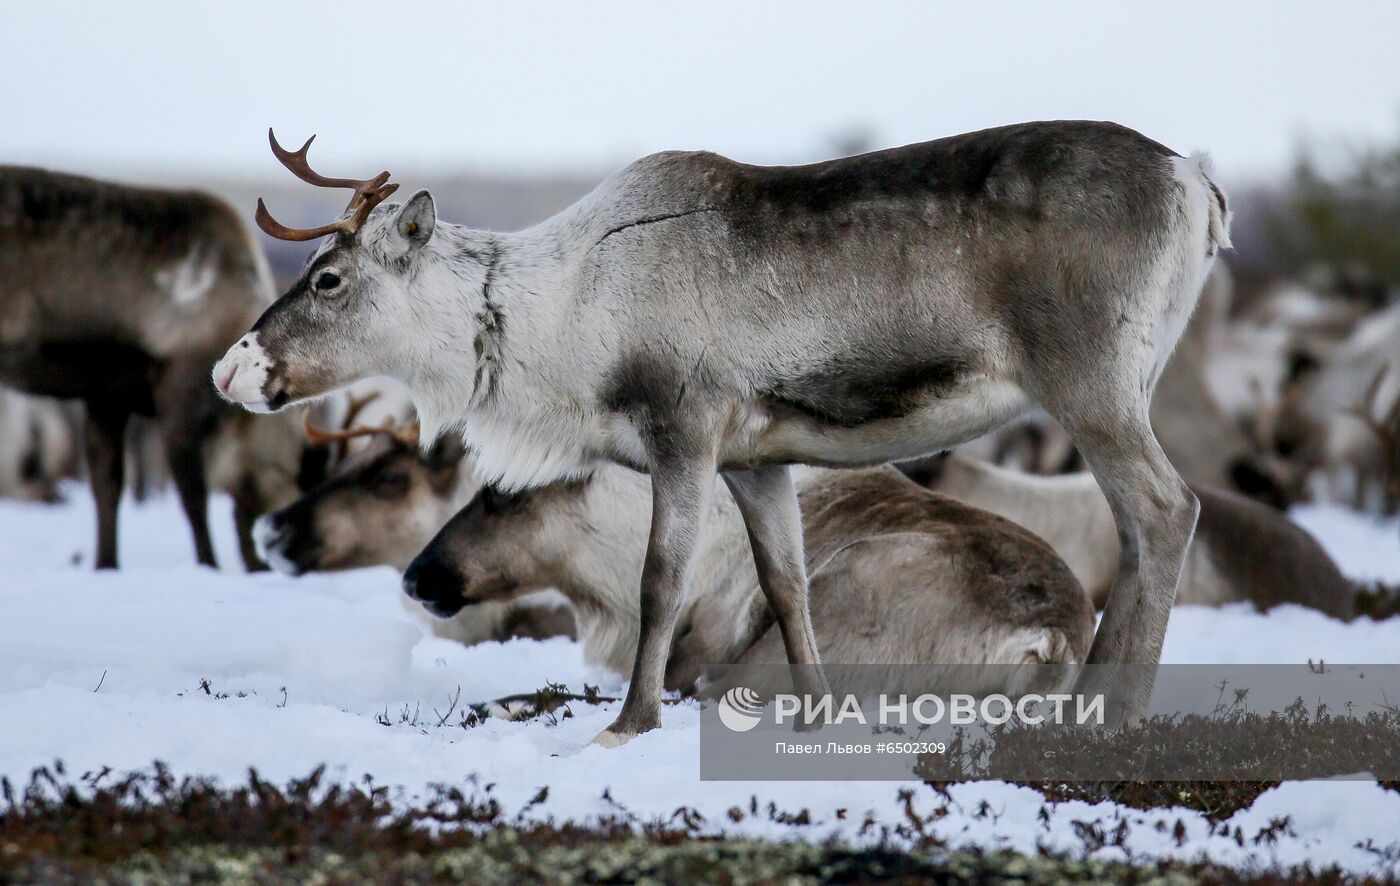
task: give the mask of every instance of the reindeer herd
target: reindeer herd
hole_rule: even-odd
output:
[[[1275,283],[1238,291],[1216,254],[1229,246],[1229,205],[1206,165],[1112,123],[1056,122],[1009,126],[805,167],[756,167],[706,153],[667,152],[636,161],[557,216],[520,233],[475,231],[441,220],[427,191],[395,205],[388,172],[363,180],[326,178],[268,134],[275,156],[305,183],[354,192],[342,218],[311,230],[281,225],[259,200],[255,221],[270,237],[319,243],[294,284],[276,300],[257,244],[227,206],[208,195],[133,188],[36,170],[0,166],[0,382],[27,394],[82,403],[79,432],[70,407],[19,396],[0,403],[18,493],[83,458],[98,507],[96,566],[115,567],[127,423],[145,415],[161,443],[202,563],[213,564],[205,507],[210,489],[232,495],[244,561],[294,574],[387,564],[403,571],[404,600],[433,619],[436,632],[469,643],[519,636],[576,635],[589,662],[631,678],[618,720],[596,740],[611,746],[658,726],[662,690],[696,691],[711,664],[787,661],[797,692],[824,692],[822,663],[1156,663],[1172,604],[1305,605],[1342,619],[1390,612],[1386,589],[1357,587],[1280,508],[1311,496],[1392,510],[1400,499],[1400,303]],[[1151,691],[1150,668],[1086,670],[1080,689],[1105,693],[1113,723],[1139,716]]]

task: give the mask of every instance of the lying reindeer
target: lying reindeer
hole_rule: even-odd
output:
[[[1356,616],[1358,593],[1370,593],[1345,577],[1314,537],[1279,512],[1235,493],[1192,485],[1201,503],[1200,517],[1177,591],[1176,604],[1219,605],[1247,600],[1263,611],[1287,603],[1305,606],[1343,620]],[[1119,542],[1109,505],[1091,475],[1083,473],[1046,477],[1032,476],[954,454],[899,465],[910,478],[929,489],[1012,520],[1048,542],[1067,563],[1099,609],[1105,607],[1119,554]]]
[[[887,467],[860,471],[805,471],[797,483],[810,577],[813,627],[829,661],[864,664],[1017,664],[1082,662],[1093,635],[1093,606],[1071,572],[1046,544],[1009,521],[921,489]],[[439,532],[405,572],[404,589],[436,616],[449,617],[466,607],[512,599],[544,588],[558,588],[576,609],[586,662],[626,675],[631,669],[645,621],[635,589],[644,569],[652,488],[648,476],[607,465],[580,479],[507,495],[487,486]],[[763,595],[739,505],[723,488],[716,489],[707,506],[693,576],[681,606],[664,670],[666,688],[690,692],[708,664],[784,662],[782,634]]]
[[[355,188],[344,218],[316,229],[287,229],[258,206],[263,230],[289,241],[325,238],[298,279],[214,368],[214,384],[232,401],[264,413],[322,395],[368,375],[389,374],[411,389],[429,442],[445,431],[462,432],[486,480],[510,490],[542,485],[612,462],[648,471],[654,483],[650,539],[641,581],[641,635],[626,702],[598,743],[613,745],[658,726],[663,673],[718,471],[745,518],[763,590],[779,624],[800,694],[826,692],[807,603],[802,531],[789,465],[862,466],[925,455],[982,435],[1037,403],[1068,430],[1111,500],[1124,539],[1119,574],[1088,661],[1155,664],[1199,506],[1154,438],[1147,416],[1155,381],[1189,317],[1215,253],[1229,244],[1227,202],[1202,165],[1121,126],[1089,122],[1049,122],[1009,126],[808,166],[758,168],[708,153],[669,152],[640,159],[555,218],[522,233],[489,233],[438,222],[432,197],[422,190],[402,205],[378,206],[396,189],[386,172],[368,180],[329,179],[311,170],[305,152],[272,148],[287,168],[313,185]],[[1098,669],[1081,689],[1106,696],[1111,724],[1145,710],[1152,668]]]
[[[124,432],[131,415],[153,416],[164,443],[171,474],[192,530],[198,562],[216,564],[207,521],[207,490],[220,487],[233,495],[243,556],[250,569],[256,567],[250,533],[253,518],[295,493],[303,446],[293,421],[253,422],[212,395],[205,381],[207,366],[269,302],[273,286],[259,250],[231,207],[209,194],[140,188],[22,167],[0,167],[0,382],[28,393],[82,401],[86,410],[84,431],[88,473],[97,507],[96,568],[117,567],[117,517],[124,481]],[[206,464],[209,454],[218,454],[220,464]]]
[[[260,516],[253,532],[260,556],[279,571],[290,575],[387,565],[402,571],[443,525],[474,496],[479,488],[459,440],[449,437],[420,452],[416,426],[352,426],[365,400],[351,402],[340,431],[322,431],[307,421],[306,430],[314,445],[343,445],[352,440],[369,439],[369,444],[340,461],[332,476],[286,508]],[[574,616],[558,593],[543,591],[517,601],[472,607],[451,620],[427,619],[435,635],[467,644],[521,637],[575,636]]]

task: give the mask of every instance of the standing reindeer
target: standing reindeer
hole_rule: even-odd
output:
[[[1009,126],[808,166],[758,168],[704,152],[666,152],[636,161],[570,208],[524,233],[490,233],[438,222],[431,194],[421,190],[402,205],[379,206],[395,189],[386,172],[366,181],[327,179],[311,170],[305,154],[271,146],[284,165],[310,184],[356,189],[343,218],[313,230],[289,229],[258,207],[262,230],[289,240],[324,239],[295,283],[213,369],[214,382],[226,398],[266,413],[378,373],[394,376],[412,389],[427,441],[446,431],[463,434],[485,478],[506,490],[541,485],[609,460],[651,473],[654,488],[649,543],[642,575],[641,632],[629,690],[619,717],[596,741],[611,746],[658,725],[663,672],[716,472],[720,471],[747,526],[762,589],[776,617],[800,694],[825,691],[808,608],[801,525],[789,464],[855,466],[920,456],[981,435],[1038,403],[1067,429],[1105,489],[1123,538],[1118,575],[1088,661],[1156,664],[1198,503],[1161,451],[1147,417],[1155,380],[1186,323],[1216,251],[1229,245],[1227,203],[1198,158],[1185,158],[1129,129],[1097,122],[1046,122]],[[1143,711],[1151,685],[1150,669],[1132,668],[1084,681],[1085,691],[1104,693],[1114,723]]]
[[[294,493],[302,452],[299,432],[292,422],[253,422],[212,395],[204,379],[207,365],[269,303],[272,281],[250,232],[227,204],[208,194],[132,187],[25,167],[0,166],[0,383],[34,394],[83,401],[86,411],[84,432],[88,471],[97,507],[96,568],[117,567],[117,515],[123,487],[124,431],[132,415],[152,416],[165,448],[174,482],[191,527],[199,563],[215,565],[207,518],[207,489],[222,488],[233,494],[242,552],[249,568],[257,566],[250,535],[253,517]],[[206,466],[206,447],[215,462]]]

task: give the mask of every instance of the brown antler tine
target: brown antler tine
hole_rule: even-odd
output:
[[[400,188],[397,183],[383,184],[389,174],[387,171],[379,175],[363,190],[358,191],[347,208],[347,212],[351,212],[352,225],[356,230],[364,224],[372,210]]]
[[[358,190],[366,185],[367,181],[344,178],[330,178],[315,172],[310,166],[307,153],[316,136],[311,136],[298,151],[291,152],[282,147],[276,139],[271,126],[268,134],[271,148],[274,154],[285,167],[300,179],[315,186],[333,188],[349,188]]]
[[[355,191],[342,218],[333,223],[310,229],[293,229],[278,223],[267,210],[260,198],[255,219],[261,229],[270,236],[288,241],[302,241],[314,239],[338,232],[353,234],[364,224],[372,210],[398,189],[398,184],[387,183],[390,174],[387,170],[369,179],[362,180],[326,177],[314,171],[309,164],[307,153],[316,136],[312,136],[296,151],[289,151],[280,145],[271,126],[268,133],[270,147],[280,163],[300,179],[315,186],[333,188],[349,188]]]
[[[313,445],[323,445],[343,440],[348,432],[344,431],[328,431],[320,428],[315,425],[309,412],[304,416],[303,429],[308,441]]]
[[[342,442],[361,437],[377,435],[384,435],[408,447],[416,446],[420,438],[420,426],[417,421],[403,427],[395,428],[393,417],[387,417],[380,426],[363,426],[334,431],[325,430],[316,426],[308,413],[304,418],[303,426],[306,437],[311,444],[318,445]],[[374,398],[378,393],[366,397],[365,402]]]
[[[421,422],[415,421],[410,424],[392,431],[393,436],[397,441],[406,446],[412,448],[418,445],[421,435]]]
[[[308,417],[304,422],[304,431],[309,442],[314,445],[342,442],[361,437],[379,434],[391,433],[391,429],[379,427],[361,427],[340,431],[328,431],[315,426]]]
[[[379,397],[382,392],[378,390],[373,390],[357,398],[353,393],[347,392],[348,401],[346,414],[342,424],[342,429],[348,429],[352,427],[360,412],[370,403]]]
[[[295,242],[317,239],[335,232],[346,230],[345,219],[315,228],[307,229],[290,228],[276,221],[267,209],[262,198],[258,198],[255,216],[255,220],[260,229],[273,238]]]

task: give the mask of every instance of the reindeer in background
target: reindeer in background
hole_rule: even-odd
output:
[[[393,409],[378,422],[359,423],[366,407],[381,400],[383,388],[373,388],[361,394],[349,394],[340,429],[328,430],[316,426],[308,414],[304,426],[311,445],[331,448],[331,476],[285,508],[261,516],[253,528],[259,555],[277,570],[293,576],[315,571],[335,571],[385,565],[402,572],[443,525],[481,489],[460,439],[447,436],[425,450],[419,448],[417,422]],[[434,635],[468,644],[522,637],[535,639],[576,634],[573,614],[566,600],[554,591],[542,590],[517,600],[476,605],[448,619],[430,618],[422,606],[401,594],[404,604],[427,621]]]
[[[79,401],[85,405],[84,447],[97,513],[96,567],[117,567],[117,516],[124,483],[124,432],[132,415],[152,416],[166,453],[173,480],[192,531],[198,563],[216,565],[207,522],[207,494],[212,487],[233,495],[243,557],[248,568],[259,568],[250,538],[253,517],[295,494],[303,449],[294,421],[258,422],[226,405],[207,389],[207,366],[268,304],[273,288],[259,249],[230,206],[210,194],[134,187],[24,167],[0,166],[0,367],[0,383],[29,393]]]
[[[1088,662],[1155,664],[1199,506],[1151,432],[1148,406],[1161,369],[1185,327],[1217,250],[1229,246],[1227,201],[1203,164],[1115,124],[1064,121],[1009,126],[802,167],[753,167],[705,152],[666,152],[634,162],[570,208],[526,232],[481,232],[439,222],[431,195],[420,191],[402,205],[381,205],[395,190],[386,173],[367,180],[331,180],[311,170],[305,152],[272,148],[287,168],[314,185],[353,187],[355,195],[339,221],[306,231],[280,226],[260,202],[257,221],[273,237],[322,241],[299,278],[214,367],[213,380],[225,397],[253,411],[272,412],[378,373],[395,377],[412,389],[428,442],[447,432],[463,434],[485,479],[506,490],[586,475],[602,461],[650,472],[653,496],[649,543],[641,578],[640,636],[628,694],[617,721],[596,739],[611,746],[659,725],[661,680],[718,471],[747,525],[761,587],[776,618],[801,695],[826,691],[808,609],[805,557],[790,464],[860,466],[925,455],[979,436],[1038,404],[1066,428],[1106,492],[1122,539],[1118,572]],[[1150,668],[1098,672],[1082,689],[1106,694],[1113,722],[1141,714],[1151,688]]]
[[[1202,508],[1177,591],[1176,605],[1219,605],[1248,601],[1262,612],[1284,603],[1305,606],[1342,620],[1356,616],[1358,596],[1378,590],[1347,579],[1316,539],[1277,510],[1224,489],[1191,483]],[[1009,519],[1047,541],[1069,565],[1099,609],[1107,602],[1119,556],[1119,542],[1109,504],[1089,474],[1078,473],[1055,476],[1034,476],[954,453],[897,465],[905,474],[923,487]]]

